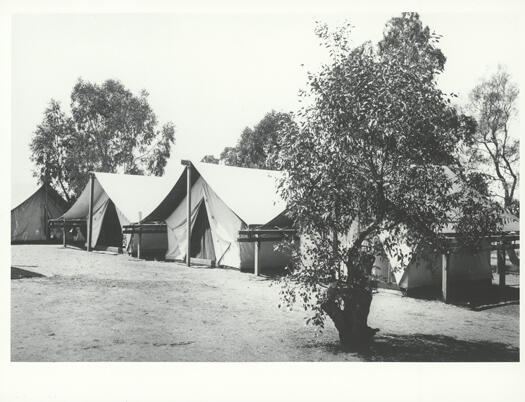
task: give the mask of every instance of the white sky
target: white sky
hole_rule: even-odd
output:
[[[386,20],[400,13],[350,13],[345,15],[277,14],[96,14],[14,15],[12,21],[12,200],[26,196],[36,185],[29,156],[29,145],[32,134],[51,98],[58,100],[68,110],[71,90],[78,78],[100,83],[109,78],[117,78],[135,93],[144,88],[150,93],[149,100],[160,122],[172,121],[176,126],[176,141],[166,173],[170,173],[183,157],[198,160],[206,154],[218,155],[224,146],[234,146],[244,126],[254,126],[269,110],[287,111],[297,109],[298,90],[306,85],[306,70],[315,70],[325,56],[313,31],[315,20],[323,20],[333,25],[345,18],[355,24],[354,43],[380,39]],[[518,15],[509,11],[477,13],[421,13],[422,22],[443,36],[440,46],[447,58],[445,72],[440,81],[444,90],[457,92],[463,100],[479,79],[495,70],[498,63],[505,64],[516,79],[520,70],[520,52],[516,51],[515,39],[519,37]]]

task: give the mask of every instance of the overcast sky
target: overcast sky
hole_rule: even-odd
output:
[[[297,109],[298,91],[305,86],[307,70],[316,70],[325,56],[314,34],[314,20],[321,20],[333,25],[347,18],[355,27],[353,39],[356,44],[368,40],[377,41],[381,36],[385,22],[399,13],[377,14],[360,13],[347,15],[261,14],[83,15],[16,15],[12,22],[12,201],[28,194],[36,185],[29,156],[29,145],[31,137],[51,98],[58,100],[68,111],[70,93],[78,77],[98,83],[110,78],[118,79],[136,94],[143,88],[150,93],[149,101],[161,124],[171,120],[176,126],[176,142],[167,169],[168,174],[184,157],[198,160],[208,153],[218,155],[224,147],[234,145],[244,127],[255,125],[269,110],[288,111]],[[421,13],[422,21],[443,36],[440,46],[448,60],[440,84],[444,90],[457,92],[463,102],[478,80],[494,71],[499,63],[506,65],[511,74],[517,77],[520,70],[519,57],[515,42],[519,37],[518,15],[508,12],[480,14],[441,13],[437,14]]]

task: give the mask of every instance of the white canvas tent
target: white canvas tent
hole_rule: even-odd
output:
[[[164,198],[171,188],[171,182],[168,178],[162,177],[104,173],[94,172],[93,177],[93,207],[91,248],[98,246],[114,246],[121,247],[123,242],[122,227],[130,223],[140,221],[139,212],[144,217]],[[83,219],[88,220],[89,214],[90,190],[89,182],[75,203],[61,218],[67,220]],[[165,234],[144,234],[143,239],[143,249],[165,249],[167,245]],[[134,242],[129,237],[128,244]]]
[[[254,268],[254,243],[239,242],[239,231],[255,226],[263,226],[282,213],[285,208],[285,202],[278,196],[277,179],[281,176],[280,172],[265,170],[233,167],[206,163],[192,163],[191,202],[191,258],[215,260],[217,265],[231,267],[243,270]],[[166,259],[177,260],[185,260],[188,246],[187,229],[186,175],[182,175],[169,195],[145,221],[164,220],[167,226],[168,240]],[[285,266],[289,260],[289,256],[274,250],[275,241],[262,242],[259,251],[259,268],[263,270],[273,269]]]
[[[405,244],[400,243],[397,246],[403,255],[407,256],[413,251],[412,256],[401,260],[391,252],[385,252],[385,256],[377,256],[374,266],[382,278],[393,277],[398,286],[405,290],[410,290],[427,287],[442,287],[442,270],[444,262],[441,254],[418,247],[412,250]],[[481,245],[481,250],[475,252],[463,250],[455,251],[451,253],[447,263],[447,280],[449,284],[454,284],[471,282],[483,282],[490,283],[492,279],[490,240]],[[519,232],[519,219],[506,212],[502,217],[503,224],[501,232]],[[443,167],[444,172],[453,180],[452,193],[458,191],[458,177],[447,167]],[[454,234],[453,224],[449,224],[442,233]],[[456,211],[451,211],[449,215],[453,222],[456,218]],[[388,234],[384,233],[380,238],[382,242]]]
[[[11,243],[26,242],[36,242],[54,240],[58,240],[62,238],[62,232],[48,229],[47,221],[62,215],[67,208],[67,203],[49,184],[43,184],[30,196],[11,210]]]

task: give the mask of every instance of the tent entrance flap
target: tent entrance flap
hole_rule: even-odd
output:
[[[206,205],[203,201],[199,208],[199,210],[192,229],[191,237],[190,250],[192,258],[198,258],[212,260],[216,259],[214,246],[212,237],[212,233],[206,209]]]
[[[114,204],[112,201],[108,201],[108,205],[104,215],[101,228],[99,237],[97,241],[97,245],[103,246],[122,247],[123,241],[123,237],[120,223],[116,209]]]

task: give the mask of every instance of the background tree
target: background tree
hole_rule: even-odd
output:
[[[30,146],[32,154],[31,158],[36,165],[35,174],[42,181],[46,171],[52,181],[65,197],[69,201],[78,196],[86,184],[89,171],[111,172],[162,175],[174,143],[174,124],[168,123],[159,129],[157,119],[147,100],[148,94],[144,90],[137,96],[123,86],[118,80],[107,80],[101,85],[84,81],[79,79],[73,89],[71,96],[71,117],[62,111],[58,102],[52,100],[44,113],[43,121],[36,129]]]
[[[65,196],[67,201],[71,203],[71,197],[68,184],[68,175],[67,166],[72,156],[70,150],[70,145],[74,136],[74,124],[70,118],[62,111],[58,102],[52,100],[44,112],[44,117],[42,122],[37,127],[30,146],[32,153],[31,158],[36,165],[34,175],[38,177],[40,183],[49,182],[53,183],[53,187],[58,189]]]
[[[469,109],[477,119],[478,127],[475,138],[474,158],[479,162],[484,169],[488,169],[488,176],[491,182],[499,184],[499,195],[502,199],[503,206],[519,216],[519,203],[515,196],[519,181],[519,139],[510,133],[510,123],[517,113],[517,100],[519,93],[519,89],[512,81],[509,73],[500,66],[497,71],[489,78],[479,83],[471,92]]]
[[[223,151],[221,153],[219,157],[219,160],[230,166],[237,166],[241,167],[242,165],[238,157],[238,152],[236,147],[225,147]]]
[[[276,166],[286,172],[280,186],[282,195],[287,202],[289,214],[306,239],[292,269],[283,281],[282,295],[284,303],[290,306],[300,299],[305,309],[314,311],[311,322],[322,327],[326,316],[330,317],[338,330],[341,343],[347,346],[358,346],[367,341],[375,332],[367,323],[374,283],[371,274],[378,234],[386,232],[390,235],[381,246],[394,252],[401,239],[412,246],[418,244],[438,250],[445,250],[440,234],[443,227],[453,221],[459,230],[467,228],[474,246],[477,233],[493,229],[497,222],[492,220],[483,197],[473,197],[466,185],[444,165],[454,168],[457,143],[470,141],[475,125],[471,119],[458,113],[447,96],[436,85],[436,76],[443,70],[445,57],[437,47],[438,36],[430,33],[415,13],[406,13],[388,22],[381,42],[376,47],[371,42],[353,48],[349,42],[350,24],[331,33],[326,25],[318,26],[317,33],[332,58],[318,73],[310,76],[308,88],[304,93],[306,106],[297,114],[298,125],[289,123],[282,131]]]
[[[280,131],[282,127],[291,123],[291,115],[287,113],[283,113],[272,111],[265,115],[263,119],[253,128],[246,127],[243,131],[239,140],[235,147],[226,147],[221,153],[220,158],[226,165],[244,167],[267,169],[275,169],[274,161],[269,157],[277,151],[279,144],[278,139]]]
[[[219,159],[212,155],[205,155],[201,160],[201,162],[208,163],[217,164],[219,163]]]

